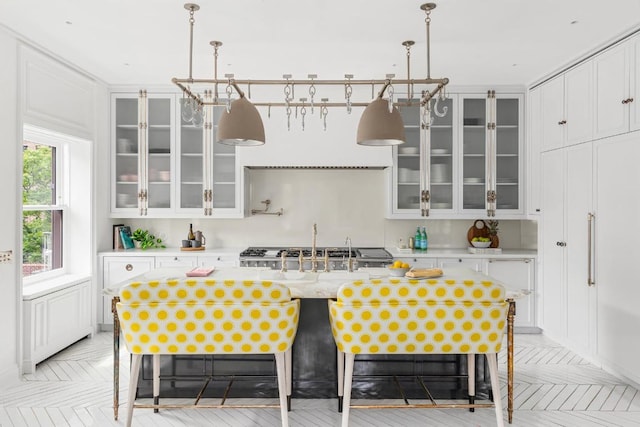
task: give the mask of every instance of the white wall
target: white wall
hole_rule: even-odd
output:
[[[109,143],[106,137],[106,114],[108,103],[105,85],[61,62],[25,42],[0,26],[0,55],[3,59],[3,65],[0,69],[1,92],[3,101],[0,105],[0,194],[4,205],[0,212],[0,250],[12,250],[14,254],[14,263],[0,265],[0,322],[2,328],[0,342],[0,389],[19,379],[22,335],[21,307],[22,301],[21,252],[21,179],[22,125],[27,123],[57,132],[82,138],[91,142],[81,150],[85,158],[91,159],[95,142]],[[86,215],[82,226],[88,229],[78,245],[73,246],[81,251],[81,256],[73,261],[84,263],[84,271],[91,273],[95,264],[96,245],[92,230],[88,228],[95,214],[91,202],[85,204]],[[77,184],[84,185],[85,198],[89,199],[94,182],[91,176],[92,163],[88,160],[82,164],[84,177]],[[105,120],[99,119],[96,113],[101,112]]]
[[[284,216],[257,215],[242,219],[193,219],[194,230],[202,230],[207,238],[207,247],[288,246],[311,246],[312,223],[317,223],[318,231],[317,245],[322,246],[344,246],[346,236],[351,237],[354,246],[394,246],[400,237],[406,242],[418,225],[427,227],[431,247],[460,248],[468,246],[466,238],[468,229],[473,225],[473,220],[389,220],[384,218],[386,207],[386,171],[377,169],[339,170],[293,169],[254,169],[250,171],[251,193],[251,209],[262,209],[261,200],[270,199],[272,212],[284,208]],[[163,236],[169,246],[177,247],[188,232],[189,220],[128,219],[121,221],[134,227],[148,228],[154,233]],[[536,249],[536,240],[528,237],[537,227],[530,221],[502,220],[500,224],[500,238],[502,248],[519,248]]]
[[[10,82],[17,82],[17,41],[0,28],[0,54],[3,64],[0,68],[0,92],[2,101],[0,105],[0,183],[0,198],[4,205],[0,212],[0,250],[12,250],[14,254],[14,264],[0,264],[0,319],[0,370],[0,384],[7,385],[18,380],[18,345],[20,341],[19,328],[19,302],[21,298],[19,281],[18,244],[18,210],[12,207],[21,202],[18,189],[21,184],[17,180],[20,175],[18,171],[18,126],[19,122],[17,114],[18,106],[17,85]]]

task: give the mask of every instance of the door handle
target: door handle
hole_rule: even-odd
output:
[[[588,221],[588,232],[587,237],[588,255],[588,263],[587,261],[588,273],[587,282],[588,286],[594,286],[595,284],[594,278],[592,273],[593,271],[593,254],[595,253],[594,242],[592,234],[594,223],[595,215],[591,212],[589,212],[587,217]]]

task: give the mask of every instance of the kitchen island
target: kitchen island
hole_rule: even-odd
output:
[[[372,279],[387,276],[389,270],[376,268],[360,270],[356,272],[339,271],[320,273],[291,271],[282,273],[276,270],[261,268],[219,268],[208,277],[194,280],[271,280],[289,286],[292,298],[302,299],[298,330],[292,351],[293,398],[336,398],[337,384],[336,347],[330,330],[327,300],[335,298],[339,287],[347,281]],[[434,398],[467,399],[466,355],[362,355],[357,359],[353,394],[354,398],[387,398],[424,399],[423,378]],[[277,397],[273,357],[269,355],[239,356],[204,355],[200,356],[165,356],[161,362],[161,397],[194,397],[201,389],[204,382],[208,383],[203,397]],[[512,412],[513,320],[515,312],[515,299],[522,293],[506,287],[510,307],[507,325],[509,420]],[[112,305],[114,314],[114,415],[117,419],[119,379],[119,325],[115,309],[119,287],[123,284],[105,289],[105,294],[113,297]],[[184,278],[189,268],[157,268],[125,282],[161,280]],[[491,398],[491,390],[483,359],[479,357],[475,374],[477,396]],[[464,268],[451,268],[444,271],[443,279],[464,280],[491,280],[489,276]],[[150,359],[143,363],[142,375],[138,385],[138,397],[152,397],[152,369]],[[226,380],[208,382],[211,378]]]

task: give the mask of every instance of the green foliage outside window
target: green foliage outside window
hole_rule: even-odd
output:
[[[53,183],[53,170],[54,150],[51,146],[38,145],[35,149],[30,146],[23,149],[23,205],[27,210],[29,205],[50,205],[55,203],[55,189]],[[23,215],[23,263],[43,263],[42,250],[44,233],[52,231],[51,211],[24,210]]]

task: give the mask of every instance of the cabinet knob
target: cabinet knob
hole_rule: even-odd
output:
[[[127,271],[131,271],[133,270],[133,266],[131,264],[127,264],[125,267],[125,268]]]
[[[556,245],[560,247],[564,247],[566,246],[566,242],[563,242],[560,241],[556,242]]]
[[[567,123],[567,122],[566,120],[562,120],[557,123],[560,125],[562,125]]]
[[[634,101],[634,98],[628,98],[623,100],[622,99],[622,104],[626,104],[630,103]]]
[[[178,256],[174,257],[174,261],[178,261],[178,257],[176,257]]]

